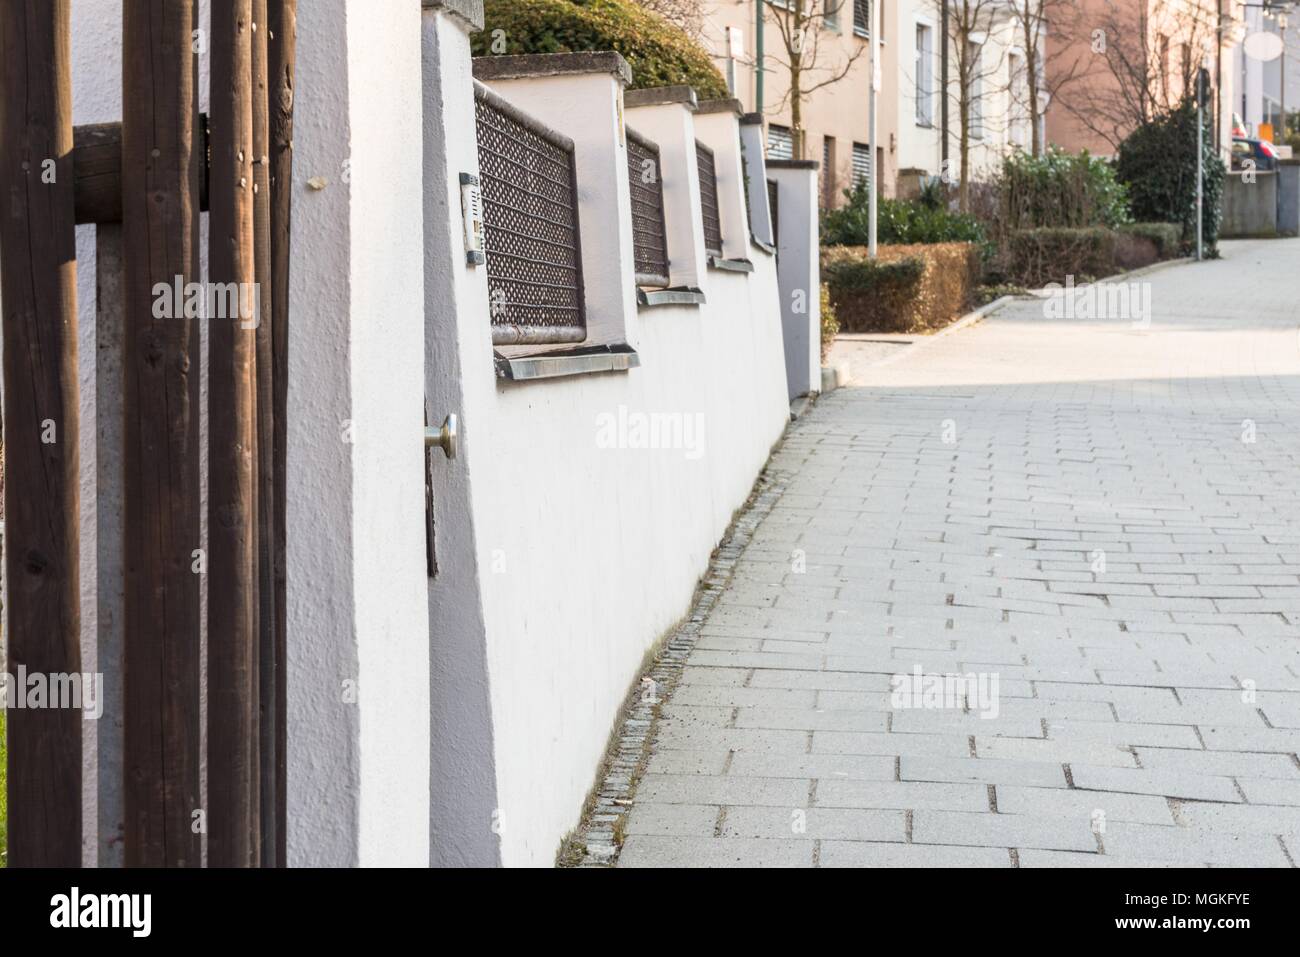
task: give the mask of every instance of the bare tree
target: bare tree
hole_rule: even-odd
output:
[[[828,18],[833,22],[840,14],[840,8],[846,5],[845,0],[762,0],[767,8],[767,16],[777,26],[778,52],[766,58],[777,63],[789,80],[786,95],[772,108],[779,111],[789,105],[791,117],[791,134],[794,158],[806,159],[806,138],[803,123],[803,106],[814,93],[844,79],[867,48],[860,44],[852,53],[842,54],[832,61],[830,54],[822,46],[823,36],[828,33]]]
[[[1105,0],[1063,60],[1078,75],[1095,80],[1060,98],[1061,105],[1084,128],[1116,148],[1133,130],[1174,108],[1187,95],[1205,52],[1213,48],[1218,27],[1218,11],[1214,0]]]
[[[1080,20],[1079,5],[1075,0],[1010,0],[1011,16],[1024,59],[1020,76],[1011,75],[1009,93],[1014,106],[1018,106],[1028,114],[1032,156],[1042,156],[1044,151],[1043,119],[1048,105],[1071,83],[1084,73],[1084,64],[1067,62],[1055,64],[1050,72],[1046,68],[1046,42],[1049,29],[1058,47],[1077,35]]]
[[[680,28],[693,38],[698,40],[704,32],[705,16],[702,0],[636,0],[637,4],[657,14]]]
[[[987,134],[991,126],[1001,121],[986,110],[990,90],[998,89],[996,82],[1001,76],[1006,54],[1006,45],[986,42],[1003,21],[1007,11],[1006,0],[947,0],[952,72],[949,89],[941,91],[956,107],[960,172],[958,191],[959,209],[969,211],[971,174],[970,159],[974,140]],[[941,12],[945,0],[932,0],[936,11]],[[985,48],[992,46],[997,56],[988,56]]]

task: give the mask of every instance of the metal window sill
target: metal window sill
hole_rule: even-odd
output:
[[[494,352],[494,361],[497,377],[512,381],[526,381],[612,372],[623,372],[640,366],[639,355],[625,343],[609,346],[592,347],[526,356],[507,357]]]
[[[708,267],[715,270],[743,273],[753,272],[754,268],[753,263],[747,259],[731,259],[710,255],[708,259]]]
[[[751,243],[764,252],[769,255],[775,255],[776,251],[775,247],[767,242],[751,234]]]
[[[680,287],[676,288],[648,289],[637,288],[637,298],[638,306],[644,308],[673,305],[701,305],[706,303],[706,298],[702,290],[691,288]]]

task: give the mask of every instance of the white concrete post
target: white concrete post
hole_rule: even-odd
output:
[[[814,161],[768,161],[768,176],[777,183],[778,261],[778,281],[780,291],[788,390],[790,399],[820,391],[820,268],[819,251],[818,164]]]
[[[635,274],[626,145],[623,123],[623,87],[632,80],[630,67],[617,52],[478,57],[474,62],[474,76],[523,111],[574,141],[580,212],[580,234],[588,334],[584,346],[624,343],[635,347],[633,318],[636,314]],[[510,354],[542,351],[532,346],[501,349]]]
[[[701,103],[695,117],[696,135],[703,144],[713,150],[716,170],[718,196],[723,242],[723,258],[738,261],[748,260],[750,252],[750,233],[745,198],[744,170],[740,152],[740,134],[739,127],[740,105],[738,100],[718,100]]]
[[[427,865],[429,858],[429,643],[425,553],[423,212],[420,2],[416,0],[314,0],[299,6],[292,221],[287,464],[288,772],[287,840],[289,865]]]
[[[740,135],[743,148],[742,153],[749,204],[752,236],[758,242],[774,248],[776,244],[775,239],[767,185],[767,177],[761,114],[752,113],[741,116]]]
[[[470,471],[476,445],[475,427],[494,398],[495,385],[486,266],[468,264],[461,210],[461,174],[479,175],[476,138],[463,132],[476,128],[469,32],[482,27],[482,7],[478,0],[424,0],[423,49],[425,208],[425,326],[426,388],[430,424],[437,426],[449,412],[459,415],[461,444],[454,462],[434,450],[431,460],[437,576],[428,583],[428,613],[430,632],[430,865],[491,867],[500,864],[499,820],[482,585]]]
[[[627,92],[625,96],[627,123],[640,134],[655,142],[660,148],[660,177],[662,182],[671,286],[692,289],[703,289],[707,267],[707,254],[704,248],[702,211],[699,202],[699,181],[695,150],[696,135],[693,116],[696,108],[695,92],[687,85]]]

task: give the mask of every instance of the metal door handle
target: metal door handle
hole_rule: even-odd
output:
[[[447,416],[440,429],[425,428],[425,449],[437,447],[442,449],[447,459],[454,460],[457,454],[458,438],[458,416],[453,413]]]

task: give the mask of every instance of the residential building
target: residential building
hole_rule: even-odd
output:
[[[960,175],[958,58],[949,48],[948,93],[948,151],[943,148],[943,0],[880,0],[879,9],[881,91],[878,102],[876,144],[883,196],[912,192],[922,178],[944,174],[946,154],[951,179]],[[868,0],[805,0],[807,15],[816,28],[815,37],[805,41],[805,57],[813,63],[801,86],[813,90],[802,103],[803,158],[820,162],[822,206],[840,205],[843,191],[870,175],[868,91],[870,81],[869,42],[872,14]],[[762,113],[769,155],[778,159],[794,158],[789,70],[784,44],[794,0],[720,0],[706,4],[702,42],[710,51],[746,110]],[[1027,108],[1024,51],[1018,46],[1009,7],[1004,0],[970,0],[979,11],[966,53],[979,61],[972,73],[972,132],[969,158],[973,176],[993,168],[1009,149],[1030,146],[1030,112]],[[757,29],[759,4],[764,8],[762,97],[760,103]]]
[[[1244,42],[1233,50],[1232,70],[1237,92],[1231,110],[1240,117],[1247,134],[1258,135],[1261,124],[1271,124],[1276,139],[1281,137],[1281,120],[1283,109],[1290,115],[1300,109],[1300,9],[1268,11],[1258,5],[1242,9],[1243,24],[1242,33],[1247,37],[1257,33],[1271,33],[1282,37],[1282,52],[1270,60],[1259,56],[1256,41]],[[1263,44],[1265,56],[1274,53]]]
[[[1084,149],[1101,156],[1114,155],[1120,142],[1134,129],[1182,101],[1191,91],[1199,68],[1207,68],[1211,77],[1213,116],[1209,127],[1221,147],[1229,138],[1240,70],[1234,68],[1234,52],[1242,36],[1242,4],[1235,0],[1072,0],[1068,3],[1045,0],[1052,9],[1045,61],[1048,99],[1046,125],[1048,142],[1072,153]]]

